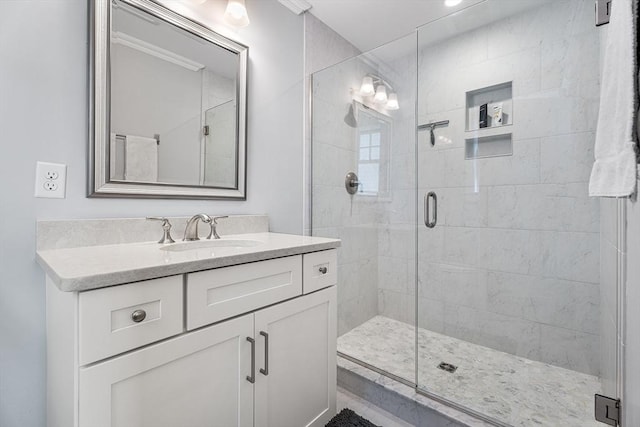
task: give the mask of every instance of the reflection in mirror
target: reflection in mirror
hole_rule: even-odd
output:
[[[223,37],[149,0],[102,0],[95,2],[94,29],[105,28],[104,22],[111,22],[110,32],[94,31],[94,100],[95,120],[93,155],[94,165],[92,195],[182,197],[244,198],[245,184],[246,59],[247,48]],[[101,107],[105,109],[105,117],[99,116]]]
[[[236,147],[235,96],[238,55],[203,40],[122,2],[116,2],[113,11],[111,46],[111,133],[112,143],[111,170],[115,172],[111,179],[116,180],[194,185],[208,185],[231,188],[236,186]],[[210,176],[216,179],[205,179]]]

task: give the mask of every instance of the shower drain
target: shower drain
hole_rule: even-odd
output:
[[[444,362],[441,362],[438,366],[438,368],[450,373],[454,373],[457,369],[458,367],[452,364]]]

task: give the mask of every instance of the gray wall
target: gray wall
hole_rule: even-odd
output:
[[[303,18],[293,14],[273,0],[246,0],[252,22],[249,27],[236,31],[229,30],[208,14],[206,23],[214,29],[250,46],[248,126],[248,198],[247,202],[97,199],[86,199],[87,109],[87,1],[83,0],[0,1],[0,142],[5,166],[0,171],[1,182],[0,227],[0,427],[43,426],[45,422],[45,336],[44,275],[35,262],[35,221],[40,219],[118,217],[140,217],[148,215],[186,216],[199,212],[216,214],[266,213],[270,216],[272,231],[302,233],[302,184],[291,186],[291,177],[302,177]],[[68,167],[67,198],[62,200],[33,198],[36,160],[66,163]],[[224,6],[221,2],[209,2],[204,6],[190,11],[195,15],[207,13],[211,7],[222,13]]]

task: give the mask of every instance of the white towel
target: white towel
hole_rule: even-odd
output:
[[[635,48],[636,49],[636,9],[633,4],[636,0],[614,0],[612,4],[611,14],[607,37],[606,48],[603,66],[599,114],[596,134],[595,151],[595,161],[591,174],[589,186],[589,196],[618,197],[632,196],[636,192],[635,116],[637,97]]]
[[[131,135],[127,135],[125,146],[126,157],[125,168],[125,178],[127,181],[148,182],[157,182],[158,178],[158,145],[156,139],[136,136]]]

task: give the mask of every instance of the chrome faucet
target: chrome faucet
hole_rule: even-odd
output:
[[[157,243],[163,244],[167,244],[175,242],[171,236],[170,231],[172,226],[167,218],[163,217],[148,217],[145,219],[149,220],[162,221],[162,227],[164,234],[162,238]]]
[[[186,241],[194,241],[199,240],[198,233],[198,222],[201,221],[208,224],[212,224],[212,218],[205,214],[197,214],[192,217],[187,223],[183,240]]]
[[[212,235],[214,239],[220,239],[220,237],[218,233],[216,228],[218,224],[216,220],[221,219],[228,218],[228,216],[218,216],[213,218],[212,222],[210,224],[211,229],[210,233],[207,238],[207,239],[211,239]]]

